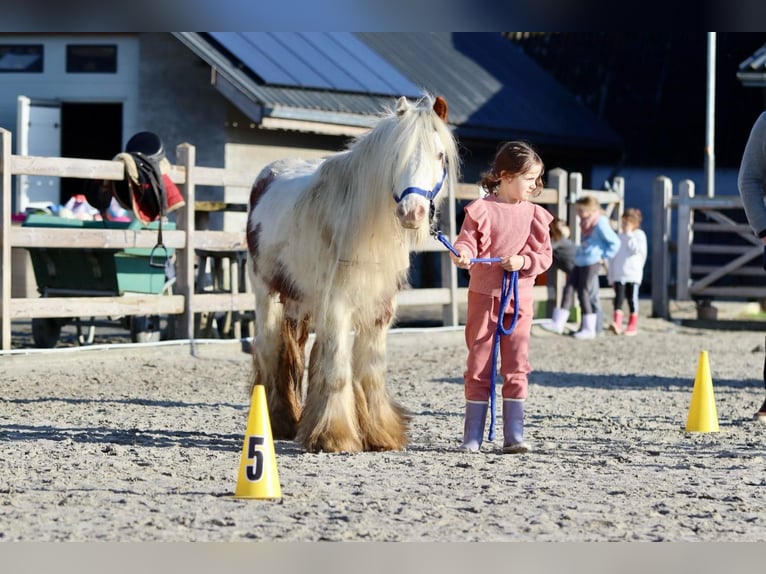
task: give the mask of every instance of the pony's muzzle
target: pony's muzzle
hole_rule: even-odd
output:
[[[404,200],[398,204],[396,210],[396,215],[401,225],[406,228],[417,228],[427,219],[428,211],[426,207],[420,202],[412,202]]]

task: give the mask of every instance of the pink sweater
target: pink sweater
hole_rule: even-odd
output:
[[[527,201],[514,204],[500,202],[493,195],[473,201],[466,206],[464,223],[454,245],[458,252],[467,251],[471,258],[503,257],[513,255],[524,255],[526,259],[524,267],[518,272],[519,301],[530,301],[535,278],[551,266],[552,260],[549,225],[553,218],[545,208]],[[469,290],[497,297],[501,294],[503,269],[499,263],[476,263],[471,266]]]

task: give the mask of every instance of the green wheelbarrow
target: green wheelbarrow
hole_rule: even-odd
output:
[[[61,296],[71,297],[100,296],[128,296],[132,294],[170,294],[175,280],[172,262],[173,249],[157,251],[139,248],[121,250],[80,248],[47,248],[28,248],[40,297]],[[93,343],[95,333],[95,318],[32,318],[32,335],[35,346],[39,348],[54,348],[60,337],[62,327],[73,321],[76,325],[78,342],[82,345]],[[24,227],[36,227],[84,229],[156,229],[156,222],[144,227],[138,222],[84,221],[43,214],[29,214],[23,223]],[[159,341],[163,336],[161,328],[161,317],[156,315],[111,318],[129,331],[133,342]],[[175,229],[174,223],[163,222],[163,229]]]

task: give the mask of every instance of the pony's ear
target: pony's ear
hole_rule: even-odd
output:
[[[396,110],[396,114],[399,116],[403,115],[407,111],[409,107],[408,102],[406,98],[402,96],[397,101]]]
[[[448,116],[448,106],[446,100],[440,96],[436,96],[433,106],[434,111],[446,124]]]

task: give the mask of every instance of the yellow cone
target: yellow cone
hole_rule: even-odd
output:
[[[244,439],[237,483],[234,498],[267,499],[281,499],[281,490],[266,398],[264,385],[255,385],[252,395],[247,427]]]
[[[703,350],[700,354],[686,426],[686,431],[693,432],[719,432],[719,427],[716,406],[707,352]]]

